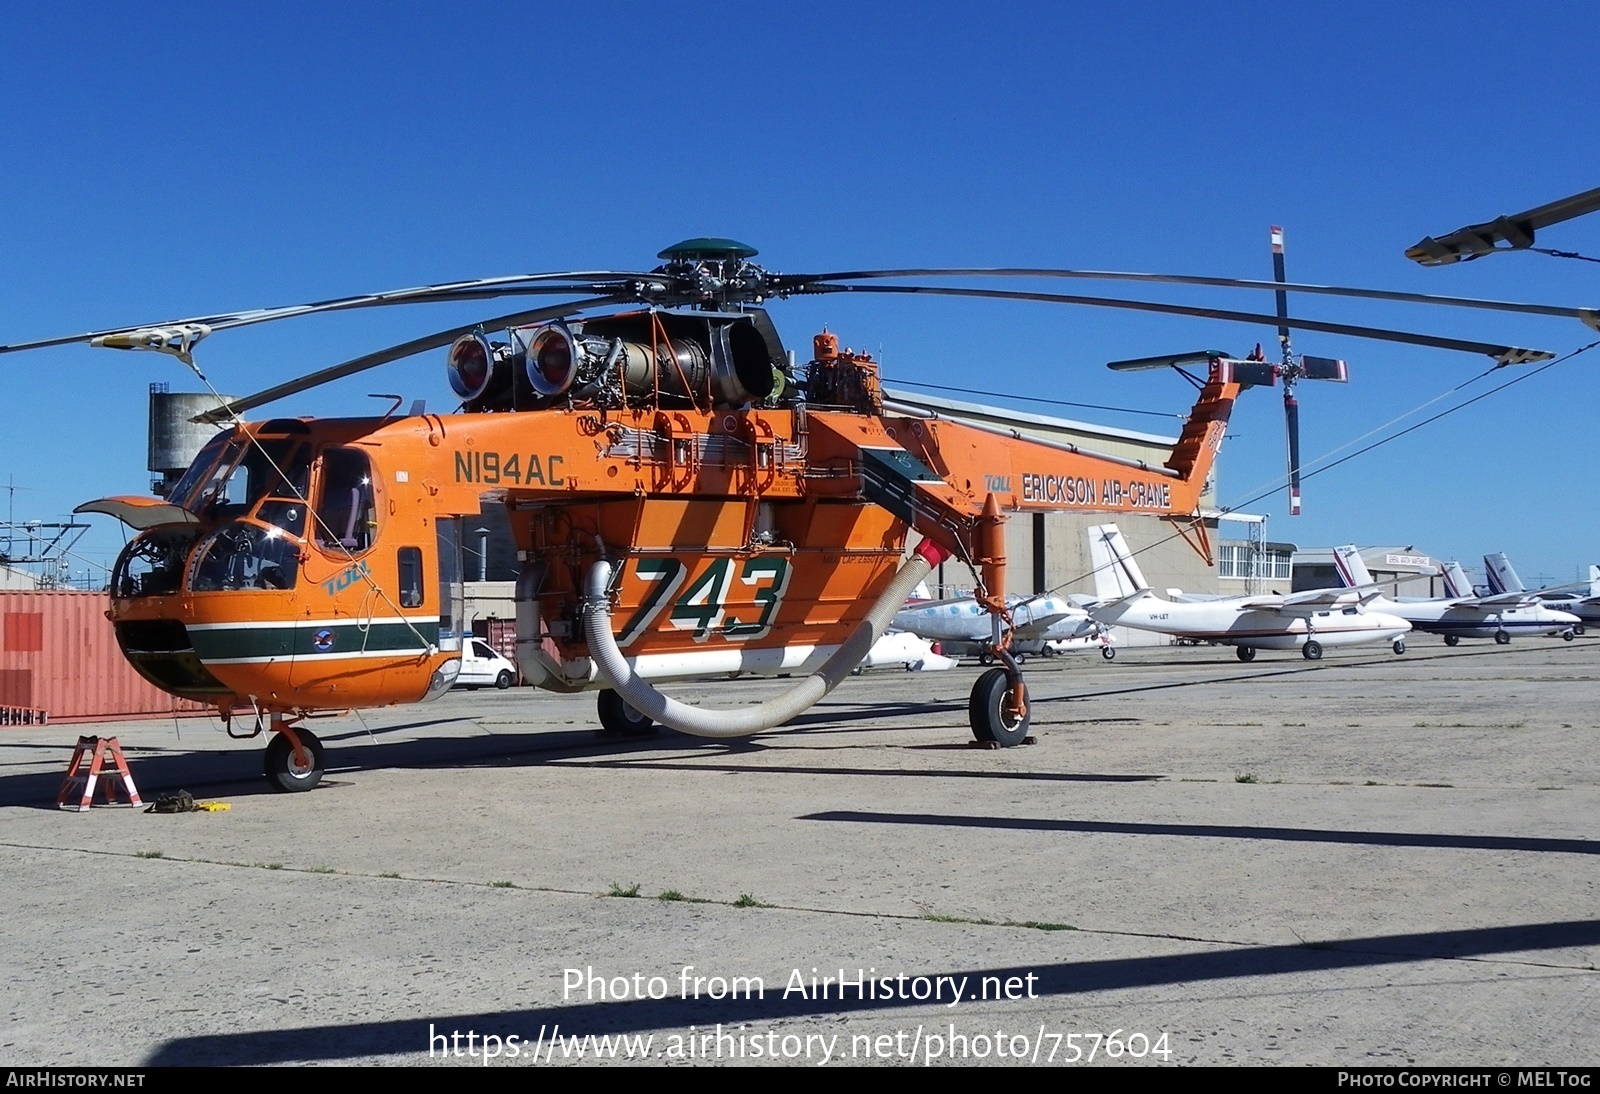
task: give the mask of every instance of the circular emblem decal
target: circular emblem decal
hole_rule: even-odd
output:
[[[328,629],[320,629],[313,634],[313,645],[318,652],[327,652],[333,648],[335,639],[334,632]]]

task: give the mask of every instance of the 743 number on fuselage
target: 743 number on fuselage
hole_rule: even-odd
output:
[[[638,604],[617,635],[618,646],[626,647],[652,630],[665,612],[666,624],[676,632],[685,632],[698,644],[715,637],[740,643],[767,636],[781,608],[792,568],[787,557],[765,556],[712,558],[691,580],[689,565],[675,557],[640,558],[625,569],[619,596],[623,605]]]

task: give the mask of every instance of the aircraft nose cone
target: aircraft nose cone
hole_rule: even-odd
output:
[[[1368,614],[1378,625],[1381,630],[1392,631],[1399,634],[1412,630],[1412,624],[1408,621],[1392,614],[1385,613],[1369,612]]]

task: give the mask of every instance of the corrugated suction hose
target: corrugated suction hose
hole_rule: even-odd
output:
[[[690,735],[714,738],[739,738],[774,728],[803,713],[834,689],[864,658],[913,591],[947,553],[927,539],[905,563],[852,635],[817,669],[785,693],[757,705],[728,710],[690,706],[667,697],[632,671],[612,635],[608,592],[613,571],[610,561],[597,561],[588,574],[584,604],[586,640],[603,682],[615,690],[633,709],[659,723]]]

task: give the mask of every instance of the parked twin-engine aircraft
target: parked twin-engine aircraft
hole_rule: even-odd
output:
[[[1115,523],[1088,528],[1090,548],[1099,603],[1090,612],[1098,622],[1236,646],[1240,661],[1253,661],[1256,649],[1299,649],[1307,660],[1320,660],[1325,646],[1391,641],[1395,654],[1405,653],[1404,634],[1412,628],[1406,620],[1364,606],[1378,594],[1370,590],[1345,589],[1204,599],[1165,600],[1154,595]]]
[[[1577,633],[1582,634],[1588,624],[1600,625],[1600,566],[1589,565],[1589,580],[1585,583],[1579,583],[1575,590],[1565,587],[1553,590],[1542,590],[1537,592],[1544,607],[1576,615],[1583,622],[1577,629]]]
[[[1486,581],[1492,593],[1510,595],[1521,594],[1536,599],[1546,608],[1569,613],[1577,617],[1579,624],[1578,633],[1582,633],[1582,624],[1587,621],[1600,621],[1600,567],[1590,566],[1590,581],[1528,591],[1505,554],[1501,552],[1484,555]]]
[[[1442,599],[1377,597],[1369,603],[1372,608],[1407,620],[1415,630],[1443,635],[1447,645],[1457,645],[1461,638],[1493,638],[1499,644],[1509,643],[1512,634],[1560,634],[1570,639],[1580,620],[1574,615],[1548,608],[1529,593],[1500,589],[1484,597],[1475,596],[1458,563],[1447,563],[1443,574],[1451,596]],[[1344,585],[1351,588],[1372,588],[1372,577],[1355,545],[1334,547],[1335,569]]]
[[[1098,649],[1106,660],[1115,658],[1114,640],[1107,629],[1095,622],[1084,608],[1058,596],[1010,597],[1010,649],[1017,657],[1037,653],[1048,657],[1057,653]],[[935,601],[913,601],[895,615],[892,626],[930,640],[977,643],[985,646],[993,640],[992,618],[974,596]],[[986,663],[992,658],[985,652],[979,658]]]

